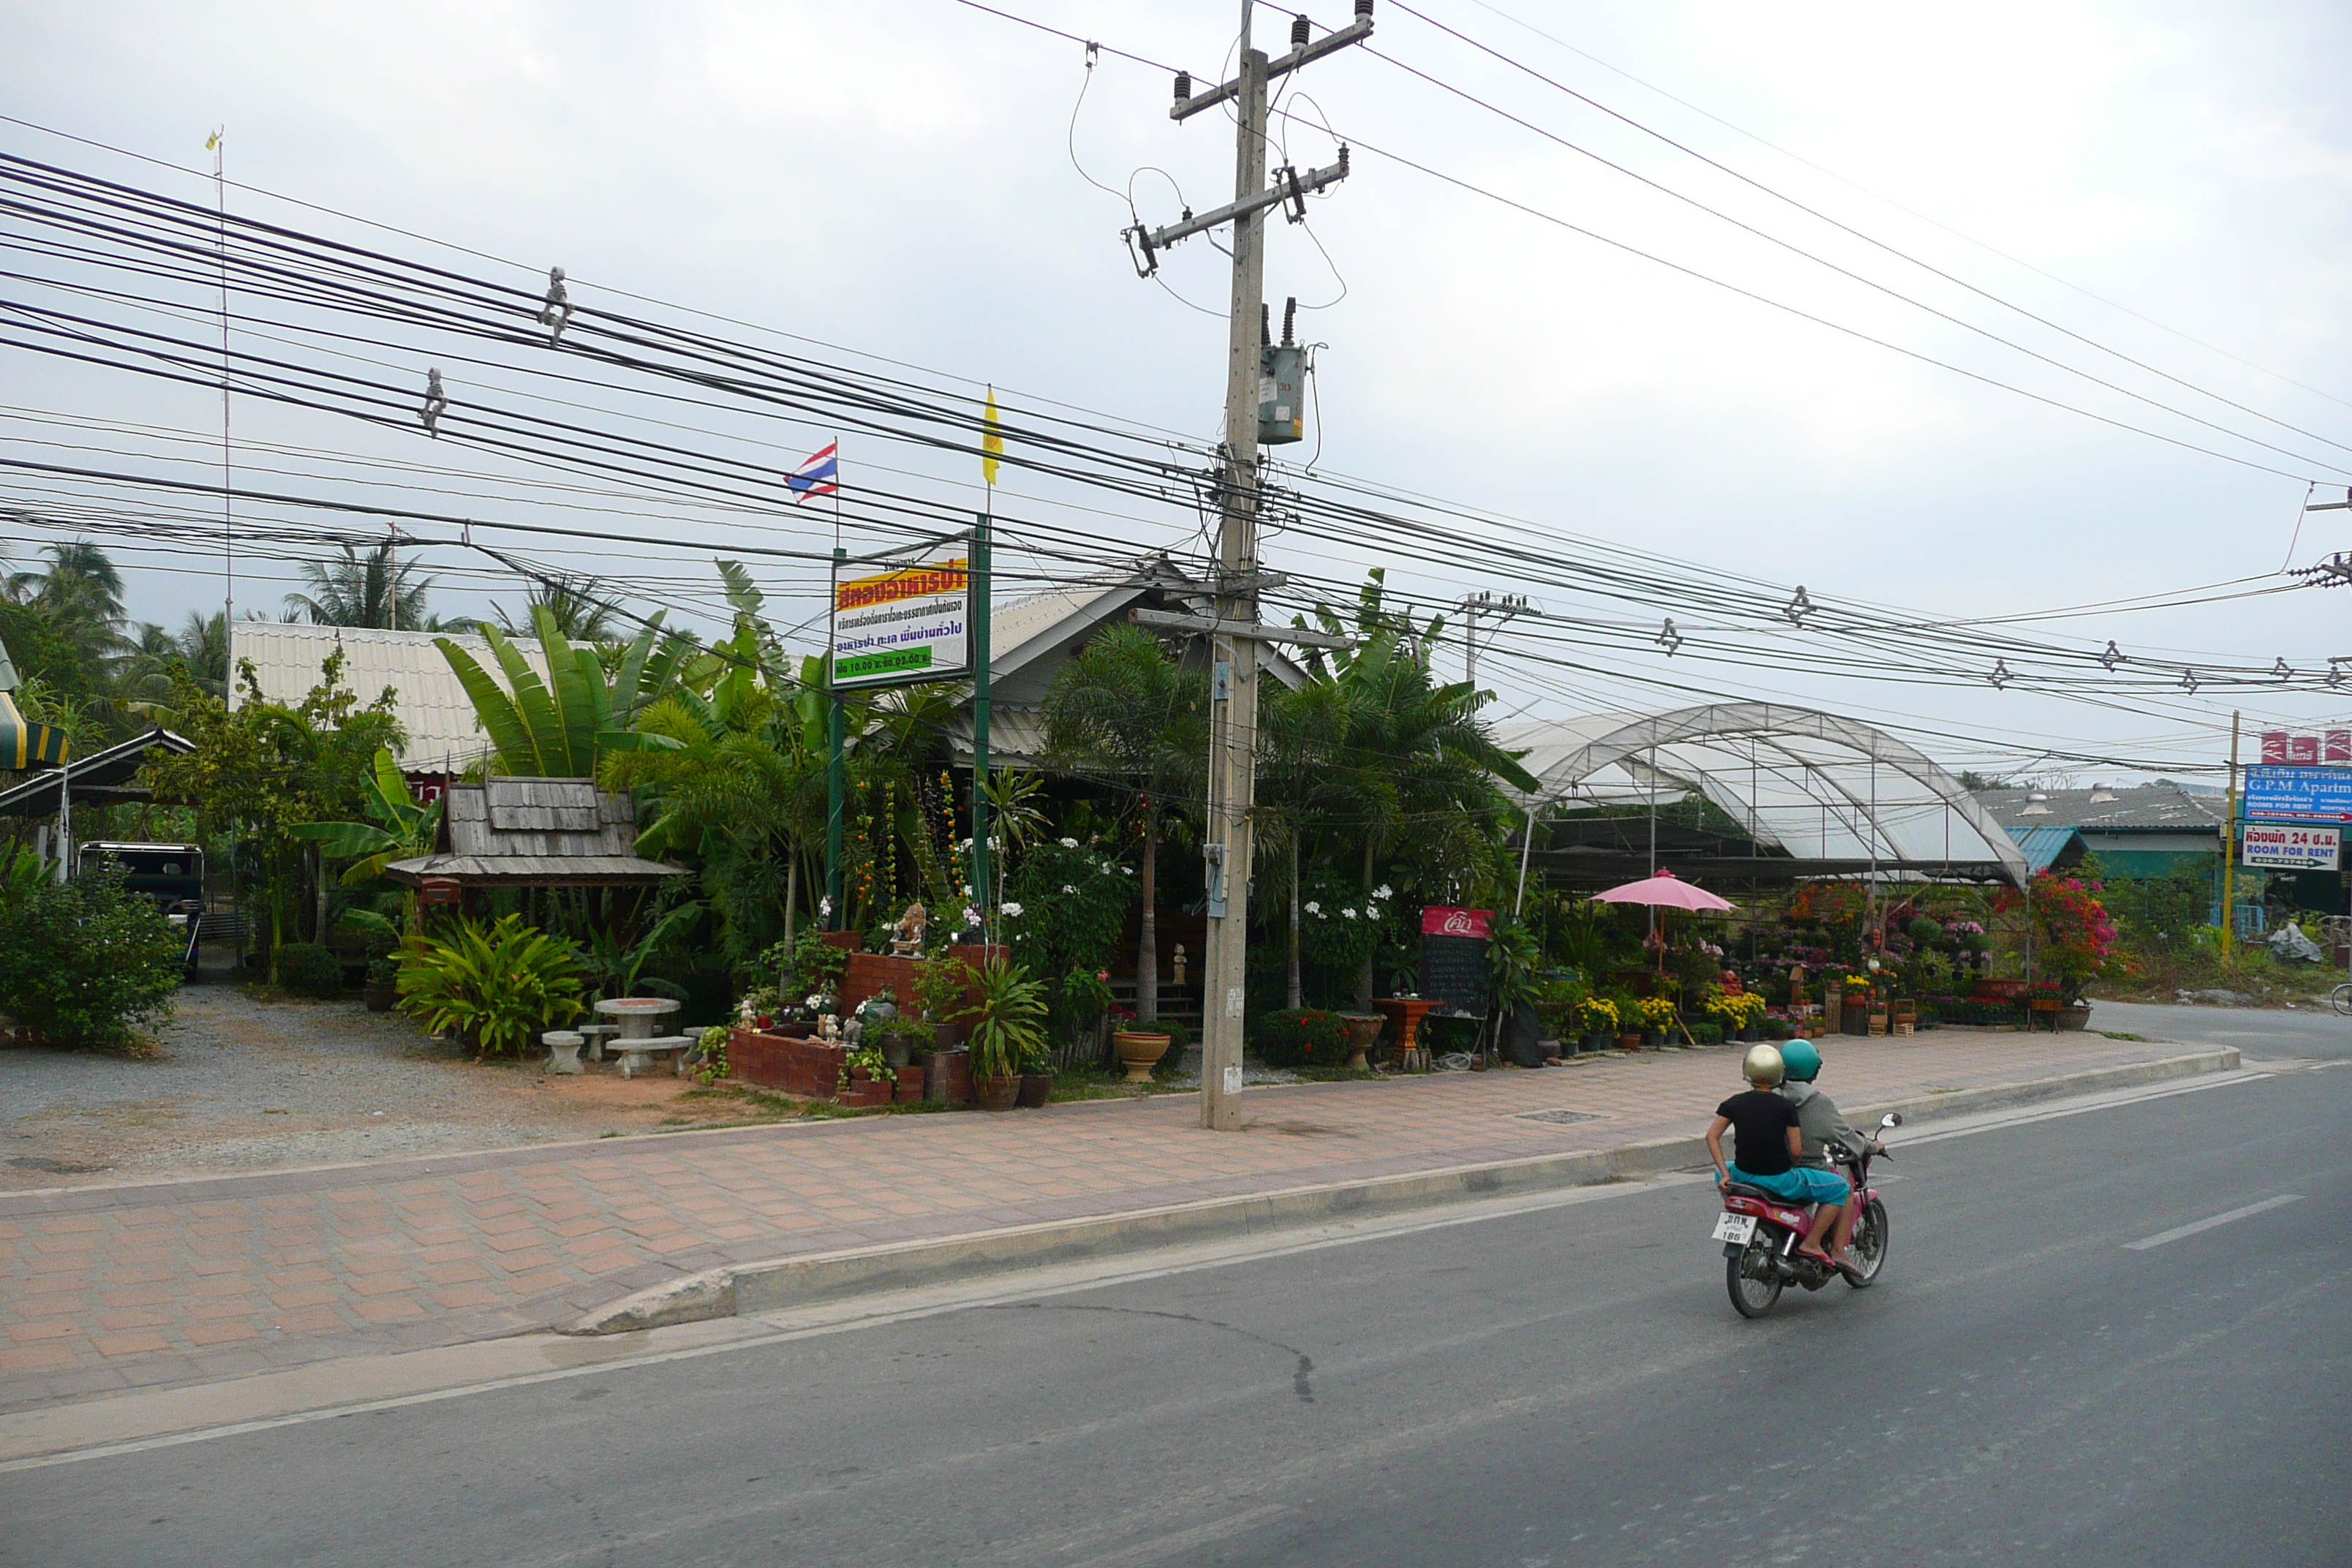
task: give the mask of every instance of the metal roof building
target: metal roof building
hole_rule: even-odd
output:
[[[478,634],[388,630],[245,620],[231,628],[230,669],[251,661],[264,699],[291,706],[299,703],[317,685],[325,661],[339,647],[346,656],[342,682],[365,704],[388,688],[394,691],[395,713],[408,736],[397,760],[408,773],[457,773],[493,749],[478,722],[473,705],[436,643],[446,636],[493,673],[499,668],[486,639]],[[513,638],[513,646],[544,679],[546,661],[534,637]],[[233,709],[245,694],[233,673],[228,701]]]
[[[2016,788],[1977,792],[1976,797],[1990,816],[2020,840],[2053,829],[2071,829],[2107,874],[2124,877],[2162,876],[2190,864],[2206,868],[2221,853],[2226,810],[2225,799],[2192,795],[2169,783],[2130,786],[2094,785],[2087,789]]]
[[[2019,846],[1950,773],[1905,742],[1856,720],[1781,704],[1728,702],[1647,714],[1613,713],[1498,725],[1496,736],[1539,782],[1536,795],[1520,797],[1532,811],[1704,798],[1737,826],[1738,836],[1689,832],[1660,841],[1660,862],[1689,875],[1768,880],[1819,876],[1948,877],[2021,884],[2030,870]],[[1553,880],[1574,882],[1641,875],[1647,847],[1626,837],[1643,819],[1604,817],[1550,825],[1550,847],[1533,856]]]

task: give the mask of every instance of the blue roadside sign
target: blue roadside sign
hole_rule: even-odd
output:
[[[2245,783],[2241,815],[2247,821],[2352,823],[2352,768],[2342,767],[2253,764],[2245,768]]]

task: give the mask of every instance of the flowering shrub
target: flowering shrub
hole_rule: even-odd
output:
[[[1621,1025],[1619,1010],[1615,1002],[1605,996],[1596,994],[1584,999],[1580,1005],[1580,1013],[1586,1029],[1591,1032],[1616,1032]]]
[[[1346,1024],[1339,1014],[1322,1009],[1286,1009],[1268,1014],[1259,1021],[1255,1040],[1263,1058],[1274,1066],[1323,1066],[1343,1060]]]
[[[1108,999],[1107,976],[1096,985],[1071,985],[1071,978],[1106,973],[1120,942],[1129,907],[1137,900],[1137,885],[1102,848],[1070,838],[1036,845],[1023,858],[1011,889],[1020,897],[1002,904],[1003,939],[1027,973],[1065,977],[1049,987],[1051,1035],[1063,1039],[1092,1028]]]
[[[1334,890],[1330,886],[1318,884],[1300,905],[1301,946],[1310,962],[1350,973],[1360,968],[1365,958],[1373,952],[1386,931],[1393,910],[1393,889],[1384,883],[1369,893]]]
[[[2078,1001],[2085,985],[2093,980],[2123,972],[2124,961],[2115,952],[2118,928],[2096,895],[2100,887],[2052,870],[2034,877],[2031,904],[2036,974],[2053,978],[2063,999],[2070,1004]],[[2026,903],[2022,894],[2005,889],[1995,907],[2003,915],[2019,910]]]
[[[1633,1005],[1633,1014],[1644,1029],[1664,1030],[1672,1026],[1676,1020],[1676,1009],[1672,1000],[1664,997],[1638,998]]]

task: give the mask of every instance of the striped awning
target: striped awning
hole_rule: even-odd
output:
[[[25,721],[8,691],[0,690],[0,768],[20,770],[62,766],[68,754],[68,739],[63,729]]]

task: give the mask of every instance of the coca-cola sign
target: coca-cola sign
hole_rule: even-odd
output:
[[[1451,936],[1485,940],[1492,935],[1492,910],[1426,906],[1423,910],[1422,933],[1425,936]]]

